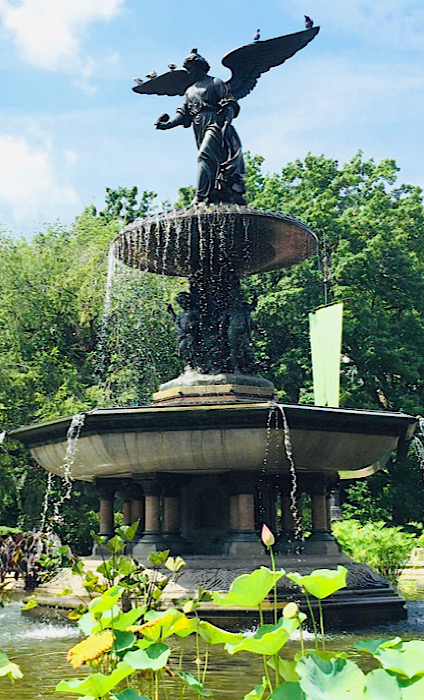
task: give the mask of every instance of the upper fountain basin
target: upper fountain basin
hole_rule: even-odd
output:
[[[92,481],[97,477],[128,477],[148,472],[207,473],[216,473],[241,470],[259,471],[264,466],[274,472],[286,473],[289,467],[285,450],[280,407],[270,403],[253,404],[97,409],[87,414],[77,445],[72,475],[75,479]],[[283,408],[287,418],[295,465],[300,472],[348,472],[348,478],[363,476],[380,468],[400,442],[410,440],[416,425],[416,419],[405,414],[327,408],[284,404]],[[14,430],[9,434],[27,445],[36,461],[48,471],[62,476],[67,444],[67,434],[72,418],[65,418]]]
[[[189,276],[199,268],[199,261],[209,260],[212,267],[224,259],[229,261],[239,276],[287,267],[308,257],[317,251],[317,239],[314,233],[303,223],[292,217],[275,212],[257,210],[247,206],[231,205],[202,205],[164,213],[157,216],[136,220],[125,227],[114,241],[114,255],[128,266],[165,275]]]

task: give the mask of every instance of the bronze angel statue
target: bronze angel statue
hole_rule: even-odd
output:
[[[304,31],[247,45],[226,54],[222,60],[223,65],[232,71],[231,78],[227,82],[209,75],[210,65],[194,48],[185,60],[182,69],[176,70],[174,65],[170,71],[144,82],[138,80],[134,91],[141,94],[184,95],[183,102],[171,119],[166,113],[157,119],[156,128],[166,130],[181,125],[185,127],[193,126],[198,152],[198,176],[195,202],[229,202],[245,204],[244,165],[241,141],[232,123],[240,111],[238,101],[253,90],[261,74],[282,63],[308,44],[318,34],[319,26]]]

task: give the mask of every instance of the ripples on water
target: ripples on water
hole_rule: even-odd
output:
[[[72,625],[48,622],[44,623],[21,615],[19,602],[14,602],[0,611],[0,648],[8,654],[13,661],[19,663],[24,674],[24,678],[12,687],[8,680],[0,679],[0,699],[20,698],[18,700],[48,700],[52,698],[67,700],[74,700],[76,696],[68,696],[62,693],[56,695],[54,688],[60,680],[80,675],[66,663],[66,651],[78,640],[79,631]],[[263,674],[262,658],[242,653],[230,657],[223,652],[214,650],[210,664],[211,673],[208,677],[207,688],[212,691],[214,697],[229,700],[238,700],[260,680]],[[369,637],[393,636],[398,635],[406,639],[424,637],[424,600],[408,601],[408,620],[353,632],[350,631],[329,635],[328,647],[334,649],[351,648],[358,639]],[[187,670],[194,671],[195,649],[187,649]],[[293,640],[286,647],[288,658],[298,649],[299,645],[297,640]],[[174,700],[171,680],[168,686],[170,699]],[[307,634],[307,646],[312,645],[312,635]],[[352,650],[353,657],[359,655]]]

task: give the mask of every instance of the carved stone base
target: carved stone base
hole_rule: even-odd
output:
[[[201,373],[188,368],[182,375],[160,386],[159,391],[153,394],[153,400],[155,404],[168,405],[178,405],[235,403],[267,402],[271,400],[274,394],[274,388],[271,382],[265,379],[251,375],[224,373],[212,375]]]
[[[339,552],[337,555],[311,556],[276,556],[276,565],[288,571],[296,571],[304,575],[317,568],[336,568],[339,563],[349,568],[346,588],[322,601],[326,627],[364,627],[388,621],[395,621],[407,618],[405,602],[393,589],[388,581],[377,574],[364,564],[357,563]],[[228,591],[233,579],[262,565],[270,566],[269,556],[239,556],[235,555],[230,557],[185,557],[187,566],[176,576],[176,583],[189,592],[195,592],[199,587],[214,591]],[[205,618],[228,627],[244,627],[258,623],[257,611],[252,609],[243,610],[227,608],[218,608],[212,604],[205,604],[202,608],[201,615]],[[283,577],[278,584],[278,603],[282,608],[290,599],[298,602],[303,611],[308,614],[306,600],[294,583]],[[271,611],[265,611],[266,622],[272,622]]]

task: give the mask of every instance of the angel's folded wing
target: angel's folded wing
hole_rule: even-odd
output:
[[[134,92],[142,94],[152,94],[173,96],[180,95],[184,95],[186,89],[194,82],[187,70],[182,69],[167,72],[132,88]]]
[[[282,63],[308,44],[318,33],[320,27],[313,28],[292,34],[263,41],[258,41],[237,49],[225,55],[222,61],[223,65],[231,69],[232,77],[227,83],[231,95],[236,99],[241,99],[251,92],[255,86],[261,74]]]

